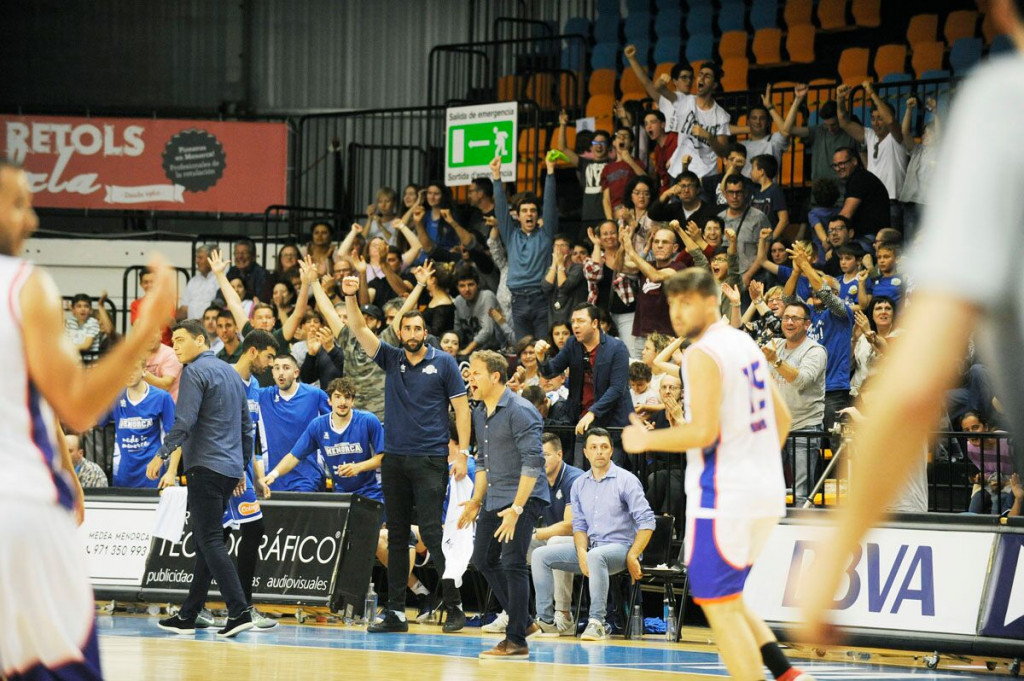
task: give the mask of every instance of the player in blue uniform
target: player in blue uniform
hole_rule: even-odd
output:
[[[376,474],[383,458],[384,431],[380,421],[370,412],[352,408],[356,392],[355,385],[350,379],[341,378],[332,380],[328,387],[330,398],[331,413],[314,418],[289,451],[265,478],[267,485],[288,474],[317,451],[331,477],[334,492],[356,494],[383,502],[383,493]]]
[[[262,389],[259,396],[259,427],[267,467],[272,469],[278,465],[309,425],[317,416],[330,413],[327,395],[324,391],[298,381],[299,368],[295,358],[288,354],[281,354],[274,359],[273,370],[275,386]],[[324,472],[314,459],[301,462],[290,476],[278,486],[278,491],[317,492],[324,490]]]
[[[147,479],[146,469],[174,422],[175,405],[169,392],[151,386],[142,379],[145,366],[144,362],[140,362],[129,377],[127,388],[117,399],[110,413],[101,423],[113,423],[115,427],[115,441],[113,487],[144,488],[156,488],[159,481]]]

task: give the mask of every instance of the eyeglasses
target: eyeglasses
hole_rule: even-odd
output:
[[[787,322],[801,322],[806,320],[807,318],[800,316],[785,315],[781,317],[782,321]]]
[[[835,234],[845,232],[847,228],[845,227],[832,227],[828,228],[827,233],[831,234]]]
[[[740,189],[742,190],[726,190],[723,192],[727,195],[736,196],[742,195],[744,194],[744,190]]]
[[[606,140],[600,139],[602,140],[594,140],[591,142],[591,146],[607,146],[608,142]]]
[[[844,167],[852,162],[852,160],[847,160],[843,161],[832,162],[832,169],[839,169]]]

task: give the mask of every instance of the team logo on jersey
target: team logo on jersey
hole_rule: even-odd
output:
[[[642,287],[642,292],[646,294],[656,290],[660,289],[662,285],[661,282],[657,282],[646,279]]]
[[[127,404],[126,405],[126,400],[122,399],[120,401],[120,405],[122,408],[126,408]]]
[[[902,282],[899,278],[892,278],[891,282],[893,286],[900,286]]]
[[[556,499],[562,499],[563,495],[561,489],[559,489],[558,491],[557,489],[556,496],[555,494]]]
[[[437,374],[437,370],[435,366],[431,365],[429,365],[424,369],[423,373],[426,374]]]
[[[848,291],[850,295],[856,294],[858,288],[856,284],[850,286],[849,291]]]

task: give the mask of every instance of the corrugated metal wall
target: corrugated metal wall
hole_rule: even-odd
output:
[[[130,0],[96,0],[92,2],[37,1],[8,3],[0,51],[0,107],[7,109],[200,109],[214,112],[225,102],[239,102],[250,96],[250,110],[259,113],[292,112],[316,109],[413,106],[426,101],[427,59],[431,46],[468,40],[468,0],[276,0],[165,0],[161,2]]]

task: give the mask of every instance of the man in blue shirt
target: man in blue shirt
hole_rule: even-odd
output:
[[[244,472],[253,451],[253,428],[244,388],[235,371],[227,364],[217,359],[208,347],[203,326],[198,320],[185,320],[175,327],[172,334],[173,349],[180,362],[186,366],[181,375],[179,395],[174,425],[157,454],[147,468],[147,476],[156,480],[164,461],[181,446],[188,483],[188,508],[196,550],[196,560],[188,595],[177,615],[159,621],[160,628],[179,634],[194,634],[195,620],[205,603],[211,579],[216,579],[228,607],[228,622],[217,634],[222,637],[232,637],[253,627],[252,617],[236,570],[223,540],[221,520],[231,494],[243,492],[245,484]]]
[[[906,279],[898,270],[898,264],[900,253],[900,247],[896,243],[884,242],[876,247],[876,257],[879,276],[870,278],[862,282],[859,297],[861,308],[867,310],[873,296],[883,296],[892,299],[898,306],[902,300],[906,286]]]
[[[547,173],[544,189],[543,211],[538,211],[538,198],[531,194],[523,198],[515,207],[518,217],[518,226],[512,219],[501,176],[501,159],[497,156],[490,164],[494,182],[495,213],[501,238],[508,255],[507,286],[512,296],[512,320],[514,333],[518,339],[532,334],[535,338],[547,337],[549,329],[548,302],[541,285],[550,263],[554,236],[558,230],[558,214],[556,197],[555,164],[552,159],[546,159]]]
[[[408,631],[405,610],[405,584],[409,572],[408,539],[415,506],[422,539],[433,557],[439,574],[444,575],[445,562],[442,546],[441,512],[448,479],[449,405],[455,412],[460,451],[450,473],[459,480],[466,476],[471,423],[465,384],[453,357],[425,344],[426,330],[422,315],[414,310],[401,315],[398,334],[401,349],[383,342],[367,326],[356,300],[359,284],[357,276],[342,279],[350,330],[363,349],[385,373],[385,420],[384,457],[381,472],[389,528],[388,539],[388,607],[383,620],[367,628],[372,633]],[[442,631],[459,631],[466,623],[459,593],[453,579],[441,579],[446,620]]]
[[[489,585],[508,616],[505,638],[492,649],[481,653],[480,658],[529,658],[526,638],[530,621],[529,609],[530,579],[527,556],[537,516],[549,499],[547,486],[538,482],[544,469],[541,445],[542,419],[532,404],[514,393],[507,386],[508,361],[496,352],[484,350],[474,353],[470,360],[470,389],[477,404],[473,411],[473,423],[478,450],[478,461],[473,498],[466,502],[458,524],[461,529],[477,521],[472,561]]]
[[[146,363],[140,362],[130,376],[126,390],[119,396],[110,414],[100,423],[112,423],[115,427],[115,442],[113,480],[113,487],[144,488],[157,488],[157,480],[147,478],[147,467],[160,447],[165,433],[169,431],[174,422],[175,407],[170,393],[148,385],[142,378]]]
[[[383,459],[384,431],[380,421],[370,412],[352,409],[357,387],[350,379],[337,378],[328,385],[331,413],[316,417],[298,438],[289,452],[268,474],[265,480],[268,486],[291,471],[316,451],[322,459],[332,480],[334,492],[356,494],[383,502],[383,492],[375,474]]]
[[[537,548],[532,555],[532,571],[535,589],[538,624],[542,631],[555,632],[553,613],[553,570],[563,570],[589,577],[591,609],[588,625],[582,636],[582,640],[606,640],[609,636],[604,620],[606,612],[609,576],[627,570],[635,581],[642,576],[639,559],[655,529],[655,517],[645,497],[641,482],[630,473],[612,463],[612,441],[609,432],[602,428],[590,428],[585,437],[584,452],[591,465],[590,470],[578,478],[572,487],[571,498],[573,519],[574,545],[557,544]]]
[[[263,441],[267,467],[272,469],[277,466],[315,418],[331,411],[326,393],[320,389],[298,381],[299,365],[291,354],[280,354],[275,358],[272,371],[276,385],[261,390],[259,396],[259,426]],[[324,490],[324,473],[315,459],[302,461],[291,476],[279,485],[280,491],[317,492]]]

